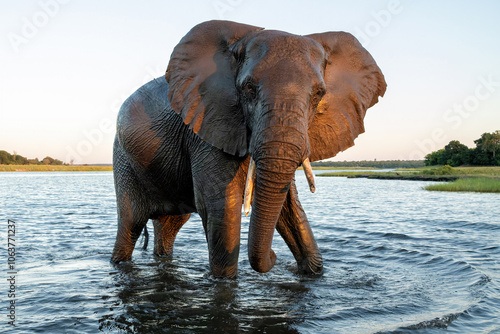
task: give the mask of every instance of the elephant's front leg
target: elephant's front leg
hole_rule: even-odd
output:
[[[292,183],[279,218],[278,223],[276,228],[287,244],[297,261],[299,273],[304,274],[312,274],[317,275],[322,273],[323,267],[323,261],[305,213],[299,201],[294,180]]]
[[[208,162],[205,160],[203,171],[194,169],[193,173],[195,188],[195,194],[197,210],[202,219],[208,245],[211,274],[215,277],[235,277],[237,274],[240,245],[241,215],[242,202],[247,169],[247,164],[241,163],[245,160],[236,161],[223,157],[219,157]]]

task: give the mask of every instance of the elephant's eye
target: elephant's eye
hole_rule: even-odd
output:
[[[324,89],[317,89],[313,94],[311,97],[311,106],[314,108],[316,108],[319,103],[324,95],[325,93]]]
[[[256,89],[255,85],[251,82],[247,81],[242,87],[242,92],[246,99],[252,100],[255,99],[256,95]]]

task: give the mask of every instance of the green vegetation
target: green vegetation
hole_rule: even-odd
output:
[[[400,170],[392,172],[374,172],[370,171],[358,172],[354,171],[344,172],[339,172],[325,173],[319,174],[316,176],[325,177],[336,177],[359,178],[379,179],[400,180],[409,180],[432,181],[447,181],[456,180],[459,176],[451,175],[447,175],[436,173],[423,174],[423,171],[415,170]]]
[[[314,163],[312,163],[312,169],[315,170],[374,170],[378,168],[372,167],[326,167],[322,166],[322,167],[313,166]],[[301,165],[298,169],[302,170],[303,169]]]
[[[454,167],[456,168],[451,168],[451,172],[455,175],[462,177],[477,177],[496,178],[500,178],[500,167]],[[442,168],[442,167],[426,168],[422,170],[426,169],[430,170]]]
[[[0,165],[0,172],[19,171],[26,171],[33,172],[40,171],[113,171],[112,166],[100,166],[78,165]]]
[[[451,175],[456,174],[456,170],[450,166],[448,165],[447,165],[437,168],[426,169],[422,170],[422,174],[425,175]]]
[[[316,176],[329,176],[355,178],[385,179],[398,180],[412,180],[435,181],[454,181],[447,183],[429,186],[424,189],[431,190],[440,190],[459,191],[496,192],[500,192],[500,167],[462,167],[454,168],[448,165],[436,167],[426,167],[415,169],[401,169],[390,172],[372,172],[370,171],[356,172],[357,171],[324,173]]]
[[[0,165],[63,165],[64,163],[58,159],[54,159],[48,156],[41,160],[40,162],[38,158],[33,159],[29,159],[18,154],[14,151],[12,155],[6,151],[0,149]]]
[[[311,163],[312,167],[328,169],[341,168],[341,169],[350,168],[360,168],[364,169],[375,168],[385,169],[406,168],[417,168],[425,166],[424,161],[416,160],[412,160],[406,161],[402,160],[382,161],[378,161],[347,161],[339,162],[329,161],[315,162]]]
[[[452,141],[442,149],[428,154],[425,158],[425,166],[442,165],[446,164],[455,167],[464,165],[487,166],[500,166],[500,129],[492,133],[483,133],[480,138],[474,141],[476,147],[471,149],[455,140]]]
[[[484,178],[462,178],[455,181],[446,183],[431,185],[425,187],[426,190],[435,191],[467,192],[477,192],[496,193],[500,193],[500,179]]]
[[[25,157],[18,155],[15,151],[12,155],[4,150],[0,150],[0,172],[23,171],[66,171],[111,171],[113,170],[111,165],[68,165],[57,159],[54,159],[48,156],[40,161],[38,158],[32,159],[28,159]]]

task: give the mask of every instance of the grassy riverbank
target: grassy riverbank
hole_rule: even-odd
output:
[[[105,166],[85,165],[0,165],[0,172],[13,172],[18,171],[27,172],[34,171],[38,172],[47,171],[112,171],[113,167],[110,165]],[[373,170],[377,168],[369,167],[313,167],[314,170]],[[302,170],[302,167],[298,168]]]
[[[454,168],[447,166],[439,167],[428,167],[412,169],[401,169],[390,172],[358,172],[354,171],[344,172],[336,172],[319,174],[318,176],[327,176],[357,178],[383,179],[402,180],[444,181],[450,181],[446,183],[433,185],[424,188],[428,190],[443,191],[485,192],[491,192],[500,193],[500,167],[462,167]]]
[[[455,180],[456,181],[431,185],[425,187],[426,190],[435,191],[464,192],[475,192],[496,193],[500,193],[500,179],[488,178],[463,178]]]
[[[315,170],[354,170],[352,171],[361,170],[375,170],[378,168],[372,167],[328,167],[316,166],[312,166],[312,169]],[[303,169],[301,166],[297,169],[301,170]]]
[[[14,172],[18,171],[25,172],[41,172],[64,171],[113,171],[112,166],[103,166],[81,165],[0,165],[0,172]]]

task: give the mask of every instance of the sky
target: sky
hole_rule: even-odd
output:
[[[458,140],[471,148],[482,133],[500,130],[500,1],[422,0],[320,0],[316,1],[280,0],[134,1],[60,0],[14,1],[0,0],[0,149],[32,158],[49,156],[66,162],[83,163],[111,163],[117,113],[122,102],[141,85],[156,77],[164,75],[173,48],[194,25],[212,19],[229,20],[302,35],[330,31],[346,31],[354,34],[374,58],[384,74],[388,85],[386,94],[375,106],[369,109],[365,118],[365,132],[356,139],[355,146],[337,155],[333,160],[422,160],[427,153],[444,147],[450,140]]]

